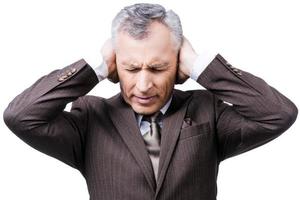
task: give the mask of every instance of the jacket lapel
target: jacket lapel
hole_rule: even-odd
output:
[[[179,136],[182,123],[184,119],[188,103],[189,93],[184,92],[174,89],[172,101],[169,108],[164,116],[163,123],[163,127],[161,133],[161,141],[160,160],[158,172],[158,180],[156,184],[150,158],[149,156],[137,123],[135,114],[130,105],[127,104],[123,99],[120,93],[108,100],[109,108],[110,112],[109,113],[110,117],[125,143],[143,172],[147,181],[152,189],[156,192],[157,195],[165,177],[174,150]]]
[[[135,114],[130,105],[127,104],[123,99],[121,94],[119,94],[108,100],[110,107],[110,117],[122,138],[125,143],[143,172],[147,181],[154,192],[156,188],[156,183],[154,175],[152,168],[151,161],[149,156],[137,123]]]
[[[158,180],[157,185],[156,194],[157,196],[162,184],[164,179],[176,145],[180,132],[181,128],[186,112],[187,106],[189,102],[190,93],[184,92],[178,90],[174,90],[173,97],[171,104],[164,118],[163,122],[163,126],[161,134],[161,140],[160,159],[158,173]]]

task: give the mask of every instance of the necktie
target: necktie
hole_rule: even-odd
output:
[[[151,160],[152,165],[155,177],[156,181],[157,179],[159,162],[160,146],[160,137],[161,139],[160,131],[160,127],[158,123],[158,120],[161,115],[161,112],[158,112],[151,116],[144,116],[143,119],[149,122],[150,122],[150,131],[149,131],[143,136],[149,156]]]

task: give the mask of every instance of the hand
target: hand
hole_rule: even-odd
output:
[[[107,40],[106,41],[102,46],[101,53],[103,58],[103,62],[105,62],[107,66],[108,70],[108,74],[107,78],[112,82],[115,83],[119,82],[118,74],[117,73],[116,60],[116,56],[114,48],[112,42],[111,38]]]
[[[177,78],[177,83],[181,84],[183,83],[190,77],[193,65],[198,55],[193,48],[190,42],[184,37],[182,45],[180,49],[179,56],[179,64]]]

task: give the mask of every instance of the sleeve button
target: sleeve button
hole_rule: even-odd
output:
[[[68,76],[66,75],[61,76],[58,80],[59,82],[60,80],[60,82],[65,80]]]
[[[72,68],[71,71],[72,75],[73,74],[78,70],[76,68]]]

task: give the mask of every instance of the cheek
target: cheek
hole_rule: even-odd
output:
[[[157,87],[160,91],[161,95],[169,95],[169,93],[173,90],[175,82],[176,74],[174,73],[169,73],[171,74],[166,74],[160,77],[157,77],[157,85],[156,85]]]
[[[123,72],[118,72],[120,84],[121,90],[127,95],[129,95],[133,89],[135,84],[135,77],[129,74],[121,73]]]

